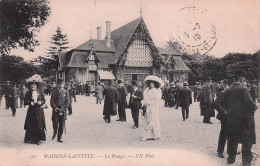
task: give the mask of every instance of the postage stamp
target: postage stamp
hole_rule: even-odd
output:
[[[182,53],[189,54],[196,54],[200,55],[207,54],[215,45],[217,41],[217,38],[216,27],[214,23],[211,19],[209,15],[207,14],[207,10],[196,7],[185,7],[180,10],[176,13],[175,20],[176,29],[175,30],[175,34],[173,38],[179,43],[179,46],[175,48]]]

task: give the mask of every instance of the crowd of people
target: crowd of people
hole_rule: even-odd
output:
[[[150,75],[145,78],[144,82],[132,81],[132,84],[126,84],[121,80],[115,81],[109,80],[106,85],[100,82],[98,82],[93,94],[96,98],[96,104],[101,104],[104,99],[103,118],[106,123],[111,123],[111,116],[119,115],[117,121],[126,122],[127,119],[125,109],[127,108],[131,109],[133,124],[132,130],[139,127],[139,115],[142,116],[144,129],[143,135],[140,141],[155,140],[160,139],[161,135],[160,120],[159,116],[160,110],[158,102],[163,98],[165,107],[176,109],[181,108],[183,122],[189,118],[189,107],[193,102],[199,102],[200,106],[200,115],[203,116],[203,123],[212,124],[211,118],[215,116],[215,109],[217,112],[216,118],[221,121],[221,128],[219,136],[218,147],[217,151],[219,157],[224,158],[223,152],[227,141],[228,164],[234,163],[236,156],[238,143],[242,143],[242,159],[243,165],[250,165],[252,158],[251,148],[256,142],[254,114],[257,109],[256,103],[260,101],[260,84],[255,80],[249,85],[245,78],[237,76],[232,84],[228,85],[228,80],[222,80],[218,83],[212,83],[211,77],[206,78],[204,83],[198,81],[193,89],[193,93],[187,82],[182,82],[176,81],[175,83],[165,84],[158,76]],[[42,88],[43,83],[39,75],[34,75],[27,80],[25,85],[17,86],[15,85],[11,86],[9,81],[0,89],[1,97],[5,96],[6,105],[6,109],[11,108],[14,118],[18,104],[18,96],[20,99],[20,107],[24,107],[25,105],[29,105],[25,121],[24,129],[26,129],[24,143],[33,143],[39,145],[41,141],[46,141],[45,131],[46,127],[43,108],[47,108],[44,94],[51,95],[50,104],[52,108],[53,140],[57,137],[57,142],[63,142],[62,137],[65,126],[65,121],[68,115],[72,115],[72,101],[76,102],[76,91],[72,84],[65,84],[62,79],[58,79],[54,86],[53,84],[49,92]]]

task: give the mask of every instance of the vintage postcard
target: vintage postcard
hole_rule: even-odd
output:
[[[71,0],[0,0],[0,64],[0,166],[18,165],[31,166],[48,165],[127,166],[156,165],[175,166],[203,166],[252,165],[259,166],[260,116],[259,110],[260,96],[260,0],[221,0],[217,1],[201,0]]]

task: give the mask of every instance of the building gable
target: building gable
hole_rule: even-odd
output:
[[[111,34],[111,40],[114,40],[115,47],[116,51],[115,54],[115,58],[113,62],[112,63],[114,64],[118,62],[118,60],[127,48],[128,46],[128,44],[131,39],[133,34],[139,23],[140,19],[139,17],[138,19],[134,20],[131,22],[119,28],[112,31]]]
[[[145,40],[137,39],[135,39],[129,47],[127,52],[125,66],[136,67],[140,66],[145,67],[152,67],[153,63],[152,60],[153,62],[152,52],[149,46]]]
[[[84,61],[86,62],[91,61],[100,62],[100,61],[95,51],[92,49],[87,57]]]
[[[139,59],[139,58],[143,61],[138,63],[140,65],[142,64],[146,66],[148,66],[159,67],[161,63],[161,59],[159,55],[158,50],[153,41],[146,25],[141,16],[138,23],[138,24],[131,37],[124,52],[122,53],[118,59],[117,64],[120,65],[134,65],[131,61],[135,61],[135,65],[138,65],[137,64],[136,60]],[[140,57],[138,58],[138,54],[141,53]]]

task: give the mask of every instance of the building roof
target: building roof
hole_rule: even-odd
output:
[[[66,59],[67,55],[66,57],[66,52],[59,52],[58,55],[60,67],[62,68],[66,66]]]
[[[72,55],[69,62],[66,67],[73,67],[84,68],[88,67],[88,63],[85,61],[87,58],[90,52],[88,51],[89,52],[83,51],[74,51],[73,50]]]
[[[86,51],[91,50],[93,49],[97,51],[108,52],[115,52],[115,47],[114,42],[115,41],[111,40],[111,47],[107,47],[106,44],[106,40],[99,40],[95,39],[91,39],[86,42],[82,44],[74,49],[72,50],[79,50]]]
[[[111,39],[114,40],[115,48],[116,49],[115,58],[116,58],[114,62],[112,63],[115,63],[125,50],[126,49],[128,44],[132,37],[139,23],[142,18],[141,16],[140,18],[136,19],[129,23],[111,32]]]
[[[98,58],[100,61],[98,64],[98,67],[101,68],[111,68],[108,66],[112,63],[108,63],[113,61],[117,58],[115,58],[115,54],[113,53],[97,52],[96,53],[96,54]]]
[[[89,53],[92,51],[79,51],[73,50],[75,51],[65,53],[61,53],[59,54],[60,66],[61,68],[68,67],[76,67],[83,68],[88,67],[88,63],[86,61],[87,57],[88,59]],[[99,52],[95,52],[99,61],[98,65],[100,69],[101,68],[109,68],[109,63],[106,62],[110,62],[114,60],[114,53]]]
[[[60,68],[69,67],[88,67],[88,65],[85,60],[86,60],[91,50],[94,50],[97,56],[100,61],[98,64],[99,68],[109,68],[109,65],[116,63],[119,58],[127,48],[128,44],[130,41],[137,27],[142,20],[143,22],[142,16],[125,25],[116,29],[111,32],[111,46],[110,48],[106,46],[106,40],[91,39],[72,50],[65,53],[59,53]],[[169,51],[169,50],[158,47],[157,48],[165,64],[173,54],[174,62],[176,63],[175,70],[181,71],[185,71],[190,70],[184,63],[180,56],[181,55],[177,50],[173,50]]]
[[[60,68],[62,68],[66,67],[69,63],[71,59],[72,53],[72,51],[67,51],[69,52],[59,52],[58,55],[59,60]]]
[[[128,44],[134,32],[138,25],[141,18],[139,18],[111,32],[111,46],[109,49],[106,45],[106,40],[103,40],[91,39],[84,43],[74,49],[71,50],[71,52],[64,53],[60,53],[59,55],[60,65],[61,68],[66,67],[86,67],[86,62],[83,61],[87,58],[86,54],[86,50],[88,53],[93,49],[94,49],[100,61],[98,64],[100,68],[109,68],[109,64],[113,64],[116,63],[121,54],[122,54],[127,47]],[[80,60],[85,59],[82,61]]]
[[[181,57],[182,56],[175,56],[173,55],[172,57],[174,61],[174,68],[175,66],[174,71],[190,71],[190,70],[185,64]]]

